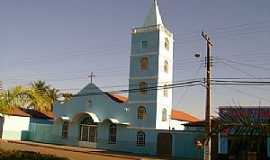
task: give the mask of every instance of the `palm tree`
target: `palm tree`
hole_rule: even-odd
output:
[[[49,101],[50,105],[50,109],[52,112],[53,108],[53,104],[56,103],[54,102],[58,100],[61,95],[60,96],[59,90],[58,90],[54,88],[51,88],[47,90],[47,94]]]
[[[36,92],[41,95],[43,95],[47,94],[47,93],[50,88],[50,86],[48,85],[46,85],[45,81],[37,80],[39,81],[34,81],[32,84],[32,89]]]
[[[6,91],[3,91],[3,89],[0,93],[0,112],[2,113],[6,113],[10,111],[15,107],[22,107],[26,106],[30,104],[30,97],[28,96],[29,92],[29,89],[25,87],[19,86],[17,86],[13,88]]]
[[[6,91],[2,90],[0,92],[0,113],[7,113],[15,107],[21,107],[34,109],[40,111],[52,111],[53,107],[53,104],[61,98],[59,97],[63,97],[63,102],[65,102],[71,99],[72,95],[68,93],[62,93],[64,94],[59,93],[59,90],[52,88],[43,81],[36,81],[32,83],[31,87],[29,87],[17,86]]]

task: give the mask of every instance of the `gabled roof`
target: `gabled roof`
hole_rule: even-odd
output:
[[[30,115],[22,110],[21,108],[14,107],[10,112],[6,113],[7,115],[14,116],[26,117],[30,117]]]
[[[30,109],[20,108],[21,110],[28,114],[32,117],[34,118],[47,119],[53,119],[54,117],[54,116],[53,112],[48,111],[44,111],[40,112],[42,111],[37,111],[33,109]]]
[[[191,122],[195,122],[200,120],[194,116],[184,112],[176,110],[172,110],[171,117],[171,119],[177,120]]]
[[[146,27],[158,25],[163,25],[162,19],[160,15],[158,4],[157,5],[157,0],[153,0],[152,5],[148,14],[144,22],[143,28],[144,27]]]
[[[113,101],[120,103],[126,103],[128,101],[128,97],[121,95],[113,93],[105,92],[106,95],[110,97]]]
[[[190,114],[186,113],[182,111],[174,110],[172,110],[171,117],[171,119],[175,120],[191,122],[196,122],[200,120],[196,117]],[[118,94],[105,92],[106,95],[110,97],[110,98],[116,102],[121,103],[126,103],[128,101],[128,97],[126,96],[120,95]]]
[[[53,119],[54,115],[53,116],[53,112],[42,112],[31,109],[28,109],[15,107],[8,113],[6,114],[12,116],[28,117],[36,118],[45,119]]]
[[[184,126],[193,127],[205,127],[206,123],[206,121],[204,120],[199,120],[201,121],[197,121],[184,124]],[[211,119],[211,122],[212,126],[216,125],[217,124],[217,120],[215,119]]]

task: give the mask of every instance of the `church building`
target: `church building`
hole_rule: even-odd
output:
[[[143,25],[137,28],[132,29],[129,82],[128,97],[118,94],[104,92],[97,86],[93,83],[89,83],[70,100],[64,103],[57,102],[54,107],[54,121],[52,125],[31,124],[29,139],[40,142],[78,146],[85,147],[92,147],[120,151],[154,155],[166,155],[170,156],[192,158],[201,156],[201,150],[196,149],[194,141],[201,135],[201,132],[191,131],[184,131],[184,123],[199,121],[196,117],[174,109],[172,99],[173,67],[173,33],[169,31],[163,23],[156,0],[153,0],[152,5]]]

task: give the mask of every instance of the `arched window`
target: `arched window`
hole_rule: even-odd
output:
[[[141,70],[147,70],[148,68],[149,62],[147,57],[142,57],[144,58],[141,58],[140,62],[140,66]]]
[[[87,117],[83,119],[80,124],[83,125],[93,125],[94,123],[93,119],[91,117]]]
[[[164,62],[164,72],[167,73],[168,73],[169,68],[168,64],[169,65],[168,61],[166,59]]]
[[[116,142],[116,138],[117,128],[116,124],[110,124],[109,129],[109,143],[111,144],[115,144]]]
[[[137,131],[137,146],[145,146],[145,133],[143,131],[139,131],[138,133]]]
[[[141,42],[141,48],[144,49],[148,48],[148,41],[145,41],[145,40]]]
[[[140,82],[139,85],[139,90],[141,94],[146,94],[147,88],[147,83],[145,82]]]
[[[168,109],[164,108],[162,110],[162,121],[167,121],[167,110]]]
[[[165,38],[164,46],[168,51],[170,47],[170,43],[168,38]]]
[[[96,142],[97,132],[97,127],[92,118],[91,117],[87,117],[83,119],[80,124],[80,141]]]
[[[164,96],[167,97],[168,97],[168,85],[166,83],[163,88],[164,90]]]
[[[137,118],[141,120],[145,119],[146,117],[146,108],[143,106],[139,106],[137,112]]]
[[[69,123],[68,121],[64,121],[63,123],[62,130],[62,138],[65,139],[68,137],[68,133]]]

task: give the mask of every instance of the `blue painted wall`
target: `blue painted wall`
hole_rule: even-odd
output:
[[[158,83],[159,53],[159,31],[150,31],[148,32],[144,32],[136,33],[138,32],[132,34],[131,56],[130,61],[130,72],[129,89],[131,90],[139,88],[139,82],[146,82],[148,87],[156,86]],[[156,123],[157,91],[155,90],[150,90],[144,95],[139,92],[135,92],[131,91],[129,93],[129,101],[128,106],[130,109],[130,115],[128,120],[133,127],[137,127],[156,128]],[[144,120],[137,120],[137,110],[140,105],[145,106],[147,111],[147,118]],[[140,61],[142,57],[147,57],[149,62],[147,70],[142,71],[140,67]],[[147,41],[147,48],[142,48],[142,41]],[[156,77],[154,78],[148,78],[150,77]]]
[[[267,140],[267,154],[270,159],[270,137],[268,137]]]
[[[107,120],[105,119],[111,118],[115,118],[121,122],[125,123],[127,120],[128,114],[125,110],[125,105],[123,104],[118,103],[112,100],[93,84],[88,84],[83,90],[79,92],[77,97],[71,98],[73,99],[64,104],[57,103],[54,108],[54,112],[56,115],[56,117],[66,116],[70,118],[71,119],[75,117],[78,113],[86,112],[90,112],[96,114],[100,121]]]
[[[178,132],[172,132],[173,140],[173,156],[179,157],[182,158],[199,159],[203,159],[203,149],[197,149],[195,146],[195,140],[202,136],[203,133],[201,132],[192,132],[184,131],[180,131]]]
[[[109,136],[109,126],[110,124],[107,120],[106,122],[98,124],[97,137],[97,148],[106,149],[115,151],[130,152],[139,154],[156,155],[157,153],[157,137],[158,133],[165,132],[162,130],[153,130],[145,129],[147,130],[133,128],[129,128],[124,125],[117,125],[117,137],[116,144],[109,144],[108,138]],[[61,127],[62,123],[57,121],[54,125],[46,124],[31,124],[30,129],[29,140],[45,143],[62,144],[76,146],[78,146],[79,132],[79,124],[70,124],[69,133],[67,139],[62,139],[61,134],[62,129]],[[171,131],[172,137],[172,156],[180,158],[201,159],[203,154],[203,150],[196,149],[195,144],[195,140],[202,135],[202,132],[175,131]],[[145,146],[137,146],[136,142],[137,138],[137,131],[141,131],[145,132]]]

